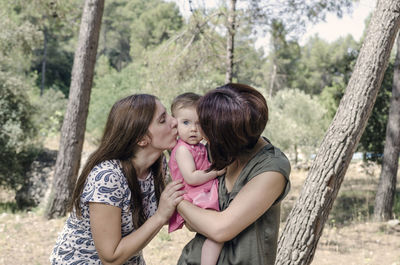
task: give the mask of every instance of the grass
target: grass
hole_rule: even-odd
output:
[[[373,214],[374,206],[375,192],[362,190],[351,190],[349,191],[344,191],[339,194],[335,201],[329,217],[329,224],[334,223],[338,225],[344,225],[349,224],[353,222],[363,222],[368,221]]]
[[[12,201],[8,201],[10,202],[0,202],[0,214],[3,213],[14,213],[12,214],[22,211],[20,210],[19,210],[17,205],[16,202]]]

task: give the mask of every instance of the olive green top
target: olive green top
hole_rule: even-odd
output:
[[[280,219],[280,201],[286,196],[290,189],[290,183],[289,179],[290,171],[290,164],[286,156],[280,150],[269,143],[260,150],[247,164],[243,169],[235,183],[230,194],[226,189],[224,176],[219,177],[219,203],[221,211],[226,209],[244,185],[256,176],[264,172],[273,171],[281,173],[286,178],[287,182],[285,189],[271,207],[260,217],[253,223],[231,240],[225,242],[217,263],[219,265],[242,265],[246,264],[253,265],[273,265],[275,261],[276,256]],[[179,265],[185,264],[200,264],[202,244],[206,238],[198,232],[195,237],[185,246],[178,262]]]

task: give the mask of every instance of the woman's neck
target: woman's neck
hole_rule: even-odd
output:
[[[227,166],[226,178],[227,178],[234,182],[238,177],[243,169],[250,159],[252,159],[267,143],[264,139],[260,137],[254,147],[244,154],[238,157],[234,162]]]
[[[140,179],[145,179],[149,173],[149,169],[161,155],[161,152],[149,152],[148,150],[144,149],[139,149],[139,150],[135,155],[135,156],[132,160],[133,165],[137,173],[137,177]]]
[[[260,151],[264,146],[268,144],[262,137],[260,137],[254,147],[241,155],[235,160],[240,165],[244,165]]]

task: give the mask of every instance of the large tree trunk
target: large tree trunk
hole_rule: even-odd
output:
[[[380,221],[389,220],[392,216],[392,209],[394,202],[396,187],[398,164],[400,149],[400,33],[397,37],[397,49],[394,70],[391,101],[386,132],[386,136],[383,160],[379,183],[375,200],[374,215],[375,220]]]
[[[68,203],[74,188],[79,169],[87,117],[95,63],[102,17],[104,6],[104,0],[86,0],[83,11],[78,43],[73,64],[71,84],[68,104],[61,132],[60,146],[57,158],[52,190],[49,203],[47,210],[47,217],[52,218],[66,215]]]
[[[310,264],[314,256],[316,248],[324,226],[340,187],[354,151],[364,130],[372,109],[387,66],[390,54],[400,23],[400,2],[396,0],[379,0],[368,28],[367,35],[362,47],[353,72],[345,93],[340,103],[336,114],[320,146],[319,150],[297,201],[289,215],[279,242],[276,264]]]
[[[230,0],[229,2],[229,6],[227,24],[227,55],[226,59],[227,67],[226,74],[225,83],[232,83],[233,71],[234,62],[233,64],[234,56],[234,46],[236,15],[236,0]]]

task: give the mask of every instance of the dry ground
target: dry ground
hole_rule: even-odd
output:
[[[400,225],[390,226],[386,223],[378,223],[368,222],[368,216],[362,215],[360,205],[354,207],[349,211],[354,213],[352,219],[340,224],[333,218],[326,224],[312,264],[319,265],[331,265],[335,264],[358,265],[366,264],[375,265],[400,265]],[[48,258],[57,236],[64,224],[65,218],[46,220],[42,215],[43,209],[39,207],[33,211],[17,213],[0,213],[0,265],[49,264]],[[182,248],[194,235],[185,229],[168,234],[165,226],[156,237],[144,250],[145,259],[148,265],[175,264]],[[376,189],[377,180],[379,176],[379,167],[373,165],[365,167],[358,163],[352,163],[344,180],[338,199],[352,192],[360,191],[365,194]],[[291,192],[284,202],[283,207],[283,215],[287,215],[290,208],[296,199],[306,176],[306,172],[297,170],[292,173],[291,177],[293,185]],[[8,201],[12,194],[2,191],[0,195],[0,202]],[[373,203],[368,198],[361,203],[369,205]],[[337,214],[337,218],[342,218]]]

